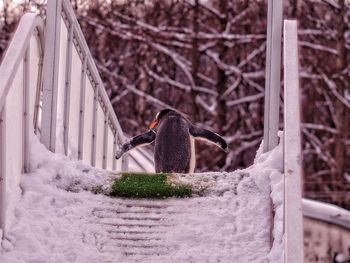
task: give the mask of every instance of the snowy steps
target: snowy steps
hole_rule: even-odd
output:
[[[271,212],[269,192],[262,191],[248,173],[238,172],[234,173],[221,173],[198,175],[184,179],[201,188],[209,189],[205,196],[181,199],[171,198],[163,200],[129,199],[105,197],[95,204],[90,211],[89,224],[95,225],[99,231],[95,238],[96,247],[103,258],[100,262],[108,263],[121,262],[125,263],[140,262],[204,262],[208,259],[214,259],[210,262],[232,262],[232,256],[239,262],[256,262],[248,258],[252,251],[257,254],[266,256],[270,248]]]
[[[160,200],[162,201],[150,200],[122,199],[113,199],[108,204],[104,204],[92,210],[92,220],[94,224],[98,224],[103,226],[105,238],[99,249],[101,253],[112,254],[121,254],[130,260],[130,262],[143,260],[147,257],[152,257],[163,256],[173,249],[166,241],[164,237],[168,229],[174,225],[171,222],[171,216],[180,214],[176,206],[172,205],[170,200]],[[114,262],[108,260],[105,262]]]

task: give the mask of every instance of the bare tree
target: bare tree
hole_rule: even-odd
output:
[[[350,190],[349,175],[350,168],[349,164],[350,156],[349,143],[350,131],[349,114],[350,110],[349,89],[349,69],[348,56],[349,40],[346,35],[349,28],[349,5],[343,0],[337,1],[321,1],[312,4],[304,2],[300,8],[301,34],[300,44],[302,48],[301,61],[302,65],[303,87],[305,96],[304,103],[304,125],[303,131],[305,144],[304,151],[304,166],[306,170],[306,184],[305,189],[308,196],[336,203],[349,208],[349,198],[346,192]]]

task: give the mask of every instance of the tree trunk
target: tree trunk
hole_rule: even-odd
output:
[[[336,128],[338,132],[335,139],[334,156],[336,163],[336,170],[333,174],[332,178],[335,185],[334,190],[343,190],[344,177],[346,161],[346,141],[349,136],[349,116],[349,111],[343,103],[336,99],[335,107],[336,115],[335,117],[336,121]],[[346,13],[346,8],[344,4],[344,0],[340,0],[339,3],[340,6],[339,15],[337,42],[336,48],[338,53],[336,60],[336,72],[341,74],[341,73],[347,66],[347,51],[345,45],[345,38],[346,24],[344,20]],[[340,95],[344,94],[347,87],[345,81],[341,78],[336,81],[337,86],[337,90]],[[341,200],[337,200],[337,202],[342,202]]]
[[[200,0],[195,0],[195,4],[193,7],[192,27],[193,33],[191,61],[192,59],[192,76],[194,83],[195,86],[199,85],[198,76],[198,71],[200,56],[198,48],[198,37],[197,39],[199,29],[198,18],[199,7],[198,2]],[[191,90],[191,99],[193,111],[193,121],[197,121],[201,119],[199,115],[199,110],[196,101],[197,92],[192,87]]]
[[[226,98],[220,95],[223,95],[227,87],[227,83],[228,79],[226,72],[218,67],[217,70],[217,83],[216,87],[218,95],[217,106],[217,131],[222,135],[226,134],[227,125],[227,121],[226,117],[227,115]],[[226,0],[220,0],[219,4],[220,12],[224,17],[220,19],[220,32],[224,32],[226,28],[228,21],[228,14],[227,10],[228,6]],[[225,45],[224,40],[220,40],[219,45],[219,59],[223,62],[228,52],[228,48]],[[218,167],[224,167],[226,160],[226,154],[220,151],[220,159],[218,163]]]
[[[217,110],[217,122],[218,132],[221,134],[225,134],[226,130],[226,119],[227,111],[226,102],[226,98],[220,96],[225,92],[227,84],[227,77],[226,72],[218,67],[217,70],[217,84],[216,88],[218,93]],[[220,31],[223,32],[225,31],[228,20],[227,13],[227,0],[220,0],[219,5],[220,13],[226,16],[220,19]],[[224,40],[220,40],[219,47],[219,60],[223,61],[228,52],[228,48],[224,45]]]

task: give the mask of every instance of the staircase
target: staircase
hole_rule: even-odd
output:
[[[121,199],[119,200],[111,200],[107,203],[103,203],[100,207],[96,207],[92,212],[93,215],[91,224],[101,224],[105,232],[106,241],[99,241],[100,246],[99,250],[103,253],[116,255],[118,254],[132,260],[143,259],[147,257],[165,256],[176,248],[170,246],[165,238],[168,231],[174,224],[174,217],[181,216],[181,210],[171,201],[167,200],[163,201],[143,200],[142,201],[136,200]]]
[[[31,237],[26,237],[28,242],[16,243],[15,235],[19,240],[21,231],[12,225],[28,222],[24,229],[32,224],[42,230],[30,217],[46,218],[45,225],[51,219],[42,211],[35,212],[43,202],[57,218],[52,219],[58,225],[65,220],[64,216],[73,215],[64,225],[74,224],[74,235],[70,236],[73,244],[82,243],[89,247],[93,241],[93,258],[72,252],[62,252],[53,239],[39,244],[57,254],[57,258],[72,261],[79,256],[90,262],[233,262],[263,262],[282,253],[282,235],[285,234],[285,254],[289,262],[301,262],[302,252],[302,231],[300,189],[301,166],[300,161],[300,123],[289,122],[298,116],[298,85],[297,30],[296,23],[292,21],[285,22],[285,77],[285,102],[284,139],[287,145],[274,148],[275,153],[255,165],[244,170],[231,173],[212,173],[191,175],[179,179],[195,187],[204,186],[210,189],[204,195],[188,199],[147,200],[114,199],[104,196],[79,193],[58,192],[54,198],[52,192],[57,190],[57,185],[47,192],[28,182],[28,174],[38,181],[42,167],[32,168],[30,150],[33,146],[33,132],[50,151],[101,170],[128,171],[128,169],[153,172],[153,163],[147,152],[138,149],[118,162],[114,157],[117,147],[126,140],[72,8],[68,0],[49,0],[46,23],[36,14],[27,14],[22,18],[0,68],[0,175],[0,236],[3,240],[2,245],[6,251],[5,258],[19,258],[14,249],[24,247],[30,252],[23,250],[23,261],[31,253]],[[56,207],[56,199],[72,198],[67,211],[64,207]],[[284,168],[286,172],[285,183],[272,184]],[[62,176],[58,169],[56,174],[47,174],[54,181]],[[38,260],[34,257],[33,262],[45,262],[46,249]],[[279,199],[282,192],[281,185],[286,189],[283,201]],[[34,203],[33,207],[26,207],[27,198]],[[70,163],[66,162],[56,166],[70,167]],[[269,163],[269,158],[278,159],[278,163]],[[277,134],[271,133],[269,137],[273,137],[277,143]],[[63,250],[71,250],[66,243]],[[84,229],[79,233],[79,223]],[[273,217],[272,204],[276,212]],[[84,201],[85,194],[89,201]]]
[[[195,174],[177,179],[192,182],[194,188],[199,185],[208,187],[204,196],[183,199],[149,200],[121,199],[120,198],[104,200],[92,210],[91,224],[97,224],[101,227],[102,231],[97,239],[98,249],[104,256],[104,262],[114,262],[118,258],[123,262],[204,262],[209,259],[213,262],[231,262],[232,258],[240,262],[262,262],[267,259],[270,251],[271,235],[271,222],[275,220],[270,212],[270,189],[256,183],[257,168],[253,168],[251,172],[217,173]],[[281,225],[280,221],[275,225]]]

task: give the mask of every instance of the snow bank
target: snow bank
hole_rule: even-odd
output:
[[[33,134],[31,138],[30,169],[34,173],[24,176],[23,175],[22,184],[24,186],[32,187],[33,181],[35,179],[37,185],[45,184],[54,186],[60,189],[66,190],[70,192],[76,192],[87,191],[109,193],[110,191],[109,187],[111,182],[118,176],[116,175],[112,175],[107,171],[96,169],[79,161],[72,161],[66,156],[59,154],[55,154],[49,151],[38,141],[37,137]]]
[[[247,169],[259,186],[265,189],[266,193],[270,193],[270,197],[272,202],[273,220],[272,245],[271,250],[268,256],[269,262],[278,263],[283,261],[283,210],[284,188],[283,163],[283,133],[279,131],[280,142],[278,146],[270,152],[257,154],[255,161],[253,166]]]
[[[170,181],[179,184],[191,184],[196,193],[205,193],[205,198],[194,198],[188,201],[187,207],[183,207],[185,215],[174,222],[184,227],[174,229],[168,233],[169,239],[173,241],[178,248],[171,256],[172,262],[206,262],[209,258],[211,262],[266,262],[279,263],[283,262],[283,142],[272,151],[264,154],[259,149],[253,165],[246,169],[228,173],[209,173],[185,175],[175,175]],[[280,138],[284,137],[280,134]]]
[[[100,195],[96,195],[89,191],[108,191],[109,181],[113,180],[109,174],[78,162],[73,162],[63,155],[50,153],[38,140],[33,133],[31,140],[30,164],[33,173],[22,176],[21,184],[22,194],[21,200],[17,205],[14,218],[7,234],[4,238],[1,245],[0,262],[12,263],[29,262],[37,263],[44,262],[99,262],[99,254],[95,242],[95,237],[103,231],[97,226],[89,223],[89,218],[85,216],[91,214],[91,210],[95,207],[96,201],[107,197]]]
[[[174,180],[192,185],[206,195],[187,199],[169,199],[164,202],[169,206],[176,207],[178,212],[166,219],[173,225],[164,235],[164,242],[174,249],[167,255],[140,262],[243,262],[283,262],[282,212],[283,208],[282,144],[275,149],[269,153],[257,155],[255,162],[250,168],[229,173],[211,173],[184,175],[176,175]],[[108,192],[110,183],[114,178],[107,172],[95,169],[78,162],[72,162],[67,157],[47,151],[33,135],[31,145],[31,165],[32,173],[21,177],[22,197],[16,208],[15,217],[1,245],[0,262],[12,263],[69,262],[89,263],[105,261],[106,255],[101,251],[100,244],[109,242],[103,225],[97,224],[92,217],[95,208],[111,202],[111,198],[94,192]],[[114,253],[106,256],[119,262],[129,262],[126,256]],[[274,208],[274,218],[271,212],[271,203]],[[273,240],[270,239],[273,224]]]

